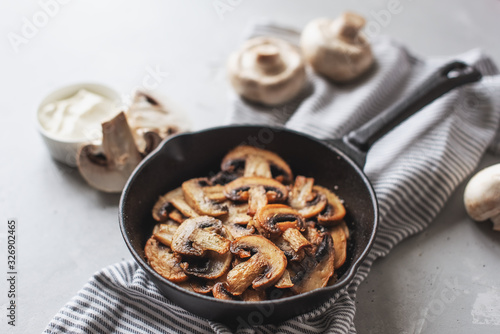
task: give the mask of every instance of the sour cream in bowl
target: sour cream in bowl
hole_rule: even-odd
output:
[[[111,119],[119,112],[120,98],[119,94],[111,88],[104,85],[91,83],[82,83],[67,86],[57,89],[45,97],[40,104],[37,111],[37,120],[38,128],[52,157],[56,160],[73,167],[76,166],[76,154],[82,145],[102,140],[101,123]]]

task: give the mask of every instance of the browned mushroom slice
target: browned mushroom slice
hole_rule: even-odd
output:
[[[247,225],[251,221],[252,217],[247,214],[249,205],[246,203],[235,203],[229,200],[223,203],[228,207],[228,211],[227,215],[221,218],[224,225],[229,224]]]
[[[157,221],[161,222],[166,221],[169,217],[169,213],[175,208],[181,212],[183,216],[188,217],[193,217],[198,216],[197,212],[191,207],[188,204],[185,200],[183,191],[181,187],[175,189],[160,197],[154,206],[152,212],[153,218]],[[173,219],[177,221],[177,219]]]
[[[251,226],[246,227],[242,225],[238,224],[227,224],[225,226],[231,236],[235,239],[239,238],[243,236],[251,235],[255,233],[255,229]]]
[[[151,267],[159,274],[168,280],[174,282],[181,282],[186,281],[188,277],[180,266],[181,258],[173,252],[169,247],[162,244],[152,236],[147,242],[144,250],[146,258]]]
[[[290,193],[289,202],[291,207],[299,211],[300,214],[305,218],[310,218],[319,214],[324,209],[327,204],[326,196],[312,191],[313,190],[314,180],[313,178],[307,178],[303,176],[297,176],[293,187]]]
[[[280,289],[289,288],[293,287],[294,284],[292,283],[289,271],[287,270],[286,269],[282,276],[275,285],[275,287]]]
[[[256,227],[261,234],[267,237],[276,237],[283,233],[287,228],[295,228],[301,230],[305,229],[305,223],[301,215],[294,209],[286,205],[280,204],[269,204],[259,210],[256,214],[254,219]]]
[[[214,187],[209,184],[207,178],[196,178],[184,182],[182,185],[183,192],[187,203],[197,211],[201,215],[219,216],[227,213],[227,207],[217,202],[220,202],[226,199],[223,191],[224,187],[219,185]]]
[[[242,258],[249,258],[245,261],[240,263],[234,267],[228,272],[227,277],[228,291],[235,295],[241,295],[250,285],[255,289],[264,289],[273,285],[280,279],[286,269],[287,261],[285,256],[281,250],[265,237],[256,235],[244,236],[231,243],[231,252]]]
[[[218,299],[227,300],[238,300],[238,298],[237,298],[227,291],[227,284],[222,282],[217,282],[214,286],[212,290],[213,296]]]
[[[292,172],[288,164],[278,155],[272,152],[251,146],[242,145],[237,147],[228,153],[224,158],[221,164],[221,169],[224,171],[231,171],[239,169],[244,164],[244,177],[251,177],[255,176],[269,178],[276,177],[280,182],[289,183],[293,179]]]
[[[207,294],[211,292],[215,283],[211,280],[195,279],[191,279],[189,283],[193,291],[197,293],[203,294]]]
[[[277,202],[286,200],[288,190],[286,186],[276,180],[259,177],[241,177],[229,183],[225,186],[225,194],[227,198],[236,201],[249,201],[249,192],[248,190],[254,187],[263,187],[266,192],[266,196],[269,202]]]
[[[263,290],[256,290],[249,288],[242,293],[241,298],[244,301],[250,302],[254,302],[266,300],[266,292]]]
[[[306,256],[302,262],[289,264],[288,269],[290,272],[292,283],[295,285],[290,289],[297,294],[304,293],[327,285],[330,278],[334,272],[334,255],[333,242],[331,236],[327,233],[323,233],[321,241],[317,246],[315,252],[312,256]]]
[[[228,252],[230,244],[230,241],[226,238],[227,234],[220,220],[207,216],[199,216],[201,217],[190,218],[184,221],[175,232],[172,241],[172,250],[180,254],[192,256],[203,256],[207,250],[211,250],[221,254]]]
[[[257,211],[258,210],[266,205],[267,205],[268,202],[265,188],[263,186],[259,186],[257,187],[253,187],[248,190],[249,195],[248,204],[248,208],[247,212],[249,216],[254,216]]]
[[[183,223],[187,218],[178,210],[177,209],[173,209],[168,215],[168,219],[169,218],[179,224]]]
[[[305,253],[304,248],[300,249],[296,252],[292,247],[289,242],[284,239],[283,240],[283,236],[279,236],[278,238],[273,239],[273,241],[278,248],[283,252],[286,257],[288,261],[302,261],[305,256]]]
[[[335,258],[334,265],[335,269],[340,268],[345,262],[347,254],[347,237],[345,231],[347,228],[345,221],[335,226],[328,228],[328,231],[332,238],[335,252]]]
[[[210,178],[210,184],[217,185],[224,185],[238,178],[243,176],[243,172],[237,171],[219,171],[218,173],[211,177]]]
[[[159,241],[163,244],[170,247],[171,245],[173,236],[179,225],[177,222],[170,220],[166,222],[161,224],[158,224],[154,227],[153,232],[153,237]]]
[[[291,247],[295,252],[299,252],[303,248],[311,246],[311,244],[302,234],[298,229],[292,228],[288,228],[290,229],[285,230],[282,235],[283,239],[289,243]]]
[[[321,194],[325,195],[328,203],[323,211],[317,218],[319,223],[326,226],[331,225],[337,223],[342,220],[345,216],[346,212],[345,208],[338,196],[326,188],[317,185],[313,187],[313,190]]]
[[[197,277],[211,280],[216,279],[224,275],[230,268],[232,259],[232,255],[229,251],[224,254],[220,254],[216,252],[212,251],[207,251],[204,257],[189,257],[186,262],[182,262],[180,266],[187,274],[192,275]]]

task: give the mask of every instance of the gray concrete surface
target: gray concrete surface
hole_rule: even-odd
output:
[[[471,1],[463,0],[400,0],[400,13],[382,20],[377,13],[388,8],[390,0],[340,2],[312,0],[308,1],[220,0],[232,8],[222,14],[214,9],[215,1],[161,1],[90,0],[86,1],[61,1],[44,21],[42,4],[51,1],[5,1],[0,4],[1,61],[0,66],[1,116],[0,203],[2,223],[0,229],[0,267],[6,273],[7,218],[18,218],[18,315],[16,328],[8,327],[6,315],[7,281],[0,279],[0,332],[39,333],[56,313],[84,284],[94,272],[108,265],[130,257],[119,232],[117,216],[118,196],[102,194],[88,187],[77,172],[51,160],[35,127],[34,115],[37,105],[46,93],[63,84],[86,81],[107,83],[125,95],[141,84],[152,68],[169,74],[159,76],[157,90],[170,96],[186,109],[196,129],[221,124],[228,107],[224,63],[229,52],[235,48],[244,29],[252,19],[266,17],[300,29],[311,19],[321,16],[335,16],[347,8],[364,14],[378,33],[390,35],[417,54],[425,56],[450,55],[478,47],[486,51],[500,65],[500,44],[498,40],[500,5],[498,0]],[[499,266],[500,236],[491,232],[489,223],[475,224],[467,218],[461,200],[463,190],[461,186],[450,200],[445,209],[429,229],[397,246],[387,257],[376,262],[358,294],[358,310],[355,322],[359,333],[500,333],[499,315],[490,319],[483,317],[500,303]],[[17,49],[8,41],[12,33],[22,35],[26,21],[39,20],[40,27],[26,35]],[[486,157],[483,166],[500,161],[499,157]]]

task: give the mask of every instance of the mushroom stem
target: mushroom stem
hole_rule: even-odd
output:
[[[342,15],[338,21],[332,22],[332,28],[337,31],[337,35],[341,38],[346,41],[355,41],[358,35],[361,30],[365,25],[366,21],[363,17],[355,14],[347,12]]]
[[[492,217],[491,220],[493,223],[493,230],[498,231],[500,232],[500,214],[497,215]]]
[[[256,54],[256,60],[259,67],[262,72],[266,74],[271,75],[277,74],[283,72],[285,68],[285,65],[282,58],[278,48],[274,45],[268,44],[264,44],[257,47]]]

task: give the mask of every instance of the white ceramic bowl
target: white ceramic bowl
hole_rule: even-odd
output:
[[[120,95],[116,91],[109,87],[101,84],[93,83],[79,83],[75,84],[64,86],[49,93],[41,102],[38,107],[36,115],[38,130],[42,136],[45,143],[52,157],[56,160],[72,167],[76,167],[76,155],[81,146],[88,144],[90,140],[70,140],[58,138],[49,132],[41,125],[39,116],[42,108],[49,103],[68,98],[74,95],[81,89],[85,89],[89,91],[106,97],[115,103],[117,107],[120,106]]]

